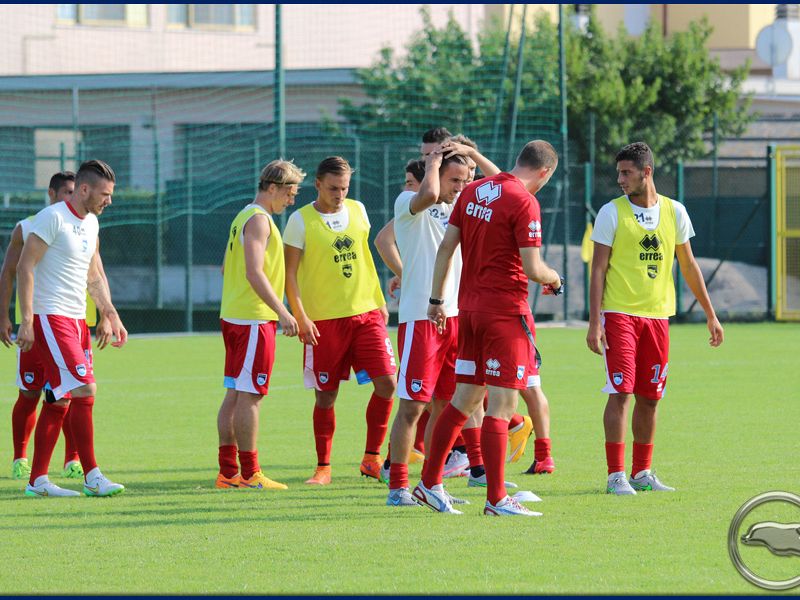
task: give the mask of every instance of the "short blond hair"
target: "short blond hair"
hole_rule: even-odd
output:
[[[277,159],[266,165],[261,172],[259,179],[259,190],[263,191],[267,190],[270,184],[281,185],[297,185],[301,183],[306,176],[305,172],[291,161],[281,159]]]

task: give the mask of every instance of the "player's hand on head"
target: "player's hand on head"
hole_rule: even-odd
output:
[[[716,317],[707,321],[707,325],[711,336],[709,340],[709,344],[713,347],[718,347],[723,343],[724,337],[724,331],[722,326]]]
[[[449,141],[442,144],[441,149],[444,158],[450,158],[455,155],[470,156],[471,148],[467,145],[452,141]]]
[[[388,283],[388,287],[387,291],[391,298],[396,299],[397,297],[395,294],[396,291],[400,289],[402,285],[402,279],[398,276],[393,276]]]
[[[32,323],[26,324],[24,323],[20,325],[17,335],[16,343],[22,352],[27,352],[32,348],[34,341],[34,332]]]
[[[10,347],[15,344],[12,338],[12,324],[10,320],[7,315],[0,316],[0,340],[6,347]]]

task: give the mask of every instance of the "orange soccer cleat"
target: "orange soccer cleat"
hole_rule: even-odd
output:
[[[313,485],[327,485],[331,483],[331,466],[327,465],[328,466],[317,466],[314,473],[311,478],[305,481],[306,484]]]
[[[380,473],[382,461],[379,455],[365,454],[360,465],[360,471],[363,476],[373,478],[380,481]]]
[[[236,488],[240,487],[241,476],[237,472],[233,477],[229,478],[225,477],[222,473],[219,473],[216,480],[215,486],[221,489]]]

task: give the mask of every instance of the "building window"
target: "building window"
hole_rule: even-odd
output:
[[[178,5],[170,4],[168,10],[168,22],[170,26],[204,29],[231,30],[255,30],[255,5],[233,4],[198,4]]]
[[[144,27],[148,25],[148,5],[144,4],[58,4],[57,9],[58,21],[84,25]]]

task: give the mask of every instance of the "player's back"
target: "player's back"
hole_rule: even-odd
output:
[[[471,183],[462,193],[451,221],[460,231],[463,267],[458,309],[501,314],[527,314],[531,312],[527,301],[528,279],[522,268],[519,247],[538,246],[542,243],[538,202],[525,188],[519,179],[507,172]]]

